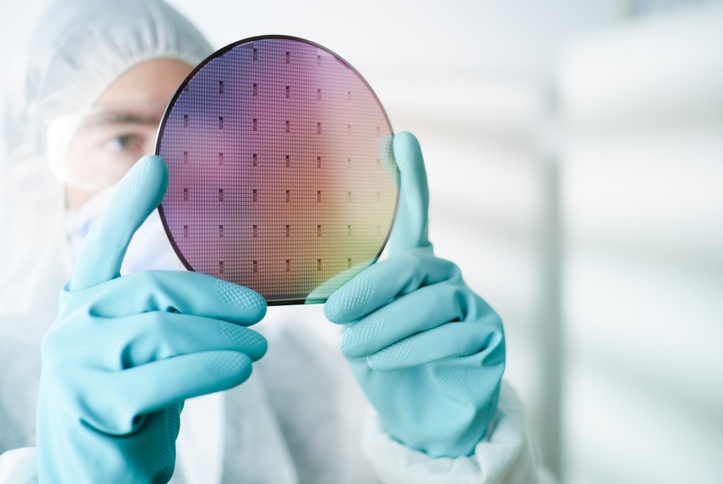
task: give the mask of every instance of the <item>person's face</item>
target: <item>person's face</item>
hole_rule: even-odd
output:
[[[110,85],[101,95],[81,122],[68,153],[67,163],[66,208],[77,208],[98,192],[116,183],[141,156],[153,153],[156,133],[167,103],[192,69],[188,64],[176,60],[160,59],[145,62],[131,68]]]

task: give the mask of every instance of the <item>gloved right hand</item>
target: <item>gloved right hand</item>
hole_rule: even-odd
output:
[[[41,344],[42,365],[37,412],[37,451],[40,482],[82,483],[168,482],[175,467],[175,441],[179,428],[179,415],[184,399],[227,389],[246,381],[251,372],[251,364],[266,354],[267,342],[261,335],[245,327],[257,322],[265,315],[266,303],[258,292],[196,272],[150,271],[119,277],[121,263],[132,235],[161,201],[169,178],[164,161],[158,157],[142,157],[120,183],[102,218],[89,232],[71,278],[61,292],[59,315]]]

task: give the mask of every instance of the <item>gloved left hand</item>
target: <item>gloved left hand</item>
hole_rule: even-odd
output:
[[[251,374],[252,364],[266,353],[267,343],[264,337],[247,327],[263,318],[267,306],[262,296],[252,290],[198,272],[144,271],[120,278],[120,266],[132,235],[159,203],[165,192],[168,174],[164,161],[157,157],[144,157],[122,179],[103,215],[88,234],[70,280],[61,291],[58,316],[41,344],[42,363],[37,412],[37,445],[38,471],[41,482],[79,483],[168,482],[175,467],[175,440],[179,430],[179,415],[184,399],[231,388],[245,381]]]
[[[393,138],[394,154],[401,173],[401,185],[397,216],[389,242],[389,258],[371,266],[332,294],[324,308],[326,317],[333,322],[346,325],[342,334],[341,348],[362,388],[379,415],[385,429],[391,436],[407,446],[424,452],[433,457],[456,457],[470,455],[485,433],[496,410],[501,379],[505,365],[505,340],[500,318],[482,299],[466,286],[457,265],[435,256],[428,238],[428,188],[421,150],[416,139],[410,133],[400,133]]]

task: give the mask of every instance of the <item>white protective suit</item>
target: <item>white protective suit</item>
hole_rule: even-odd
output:
[[[41,21],[19,65],[11,72],[3,107],[0,176],[0,484],[35,482],[35,413],[40,366],[38,345],[56,315],[59,290],[71,273],[72,259],[62,183],[52,175],[47,160],[45,127],[48,120],[91,106],[100,93],[124,72],[143,61],[158,58],[178,59],[194,66],[213,51],[210,45],[186,19],[160,0],[57,0]],[[252,378],[234,389],[188,401],[182,415],[176,470],[172,482],[367,483],[447,483],[548,482],[545,472],[537,467],[528,438],[522,407],[511,388],[503,384],[498,415],[472,457],[434,459],[397,443],[384,432],[349,370],[339,349],[337,328],[323,318],[321,306],[270,308],[264,321],[254,327],[269,340],[268,354],[254,366]],[[147,234],[156,231],[158,218],[146,224]]]

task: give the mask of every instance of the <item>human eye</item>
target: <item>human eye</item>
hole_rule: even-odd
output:
[[[136,152],[144,148],[146,141],[145,136],[134,133],[125,133],[123,134],[119,134],[106,141],[105,145],[108,150],[115,152],[127,152],[129,151]]]

